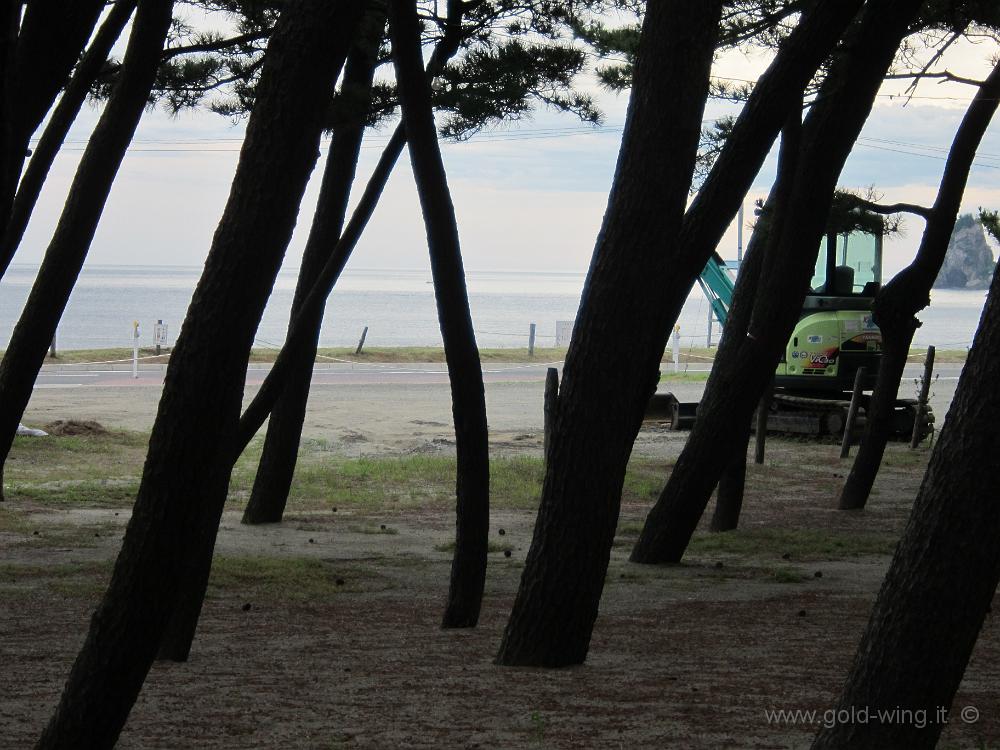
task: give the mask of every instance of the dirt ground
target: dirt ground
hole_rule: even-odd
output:
[[[699,532],[683,565],[661,567],[637,566],[626,559],[651,499],[632,497],[625,503],[588,661],[583,667],[559,670],[499,668],[492,663],[530,544],[533,509],[506,506],[492,515],[490,567],[481,623],[475,630],[443,631],[439,625],[449,572],[453,515],[446,503],[308,508],[292,512],[280,526],[242,527],[237,506],[225,513],[217,551],[217,568],[189,663],[154,665],[119,743],[121,748],[511,748],[805,748],[836,697],[923,472],[927,454],[893,446],[868,510],[857,514],[832,510],[847,467],[835,445],[771,439],[766,465],[751,468],[741,530],[724,536]],[[117,552],[128,516],[127,504],[47,504],[42,493],[0,507],[0,596],[0,747],[30,747],[51,713]],[[327,441],[325,450],[338,457],[450,454],[446,387],[388,387],[375,393],[318,392],[306,436]],[[942,739],[941,747],[1000,748],[1000,623],[989,615]],[[133,388],[127,397],[96,389],[38,391],[28,416],[36,421],[93,418],[112,429],[148,430],[157,394]],[[541,383],[499,383],[488,388],[495,455],[539,456]],[[649,424],[640,435],[635,454],[668,462],[679,453],[684,437]],[[815,719],[769,721],[769,710],[816,710]]]

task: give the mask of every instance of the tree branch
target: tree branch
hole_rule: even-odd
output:
[[[161,59],[166,61],[185,54],[219,51],[231,47],[268,38],[272,29],[268,29],[225,39],[221,39],[214,42],[207,42],[175,47],[164,50]]]
[[[942,79],[942,81],[954,82],[979,87],[983,85],[984,81],[965,77],[954,74],[949,71],[945,71],[934,73],[930,73],[923,70],[903,73],[891,74],[884,77],[888,80],[896,80],[914,78],[921,79],[928,78],[933,78]]]

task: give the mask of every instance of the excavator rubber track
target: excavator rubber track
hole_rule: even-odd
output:
[[[849,400],[782,393],[775,393],[772,400],[767,423],[768,433],[842,439],[850,405]],[[648,404],[645,419],[669,424],[671,430],[691,429],[696,419],[698,402],[680,402],[672,393],[656,393]],[[911,440],[914,425],[920,411],[920,442],[932,432],[935,417],[929,405],[920,410],[916,399],[899,399],[895,403],[890,432],[891,440]],[[864,430],[869,396],[862,398],[852,437],[857,440]]]

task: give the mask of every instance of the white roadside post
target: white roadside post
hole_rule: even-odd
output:
[[[674,372],[678,373],[680,369],[680,338],[679,333],[680,329],[680,325],[675,325],[673,331],[673,343],[672,341],[673,354]]]
[[[138,360],[139,344],[140,328],[138,320],[133,320],[133,347],[132,370],[132,374],[133,378],[138,378]]]

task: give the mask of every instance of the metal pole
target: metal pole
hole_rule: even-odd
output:
[[[362,333],[357,347],[354,355],[361,355],[362,351],[364,345],[368,330],[368,326],[365,326]]]
[[[756,415],[755,430],[755,454],[754,463],[761,466],[764,462],[765,456],[767,425],[771,401],[773,397],[774,387],[773,376],[759,401]]]
[[[742,264],[743,250],[743,235],[744,213],[744,208],[742,202],[741,203],[738,212],[737,223],[738,221],[737,232],[737,258],[738,264]]]
[[[929,396],[930,383],[932,375],[935,356],[935,346],[928,346],[920,389],[918,397],[917,413],[914,422],[913,431],[911,437],[910,448],[915,449],[919,443],[921,438],[921,431],[920,427],[926,412],[926,407]]]
[[[159,337],[160,332],[162,329],[162,319],[157,319],[157,329],[156,327],[157,338],[155,348],[155,353],[158,357],[161,353],[161,347]]]
[[[863,390],[862,385],[866,372],[866,367],[859,367],[856,373],[853,389],[852,397],[849,408],[847,418],[845,423],[840,455],[841,459],[847,458],[850,453],[851,436],[853,431]]]
[[[528,354],[530,358],[534,355],[534,351],[536,331],[536,323],[530,323],[529,327],[529,331]]]
[[[713,319],[713,309],[711,304],[709,304],[708,307],[707,330],[706,347],[710,349],[712,345]]]
[[[138,360],[139,340],[140,330],[138,321],[133,321],[133,335],[132,333],[133,343],[132,374],[133,378],[138,378]]]

